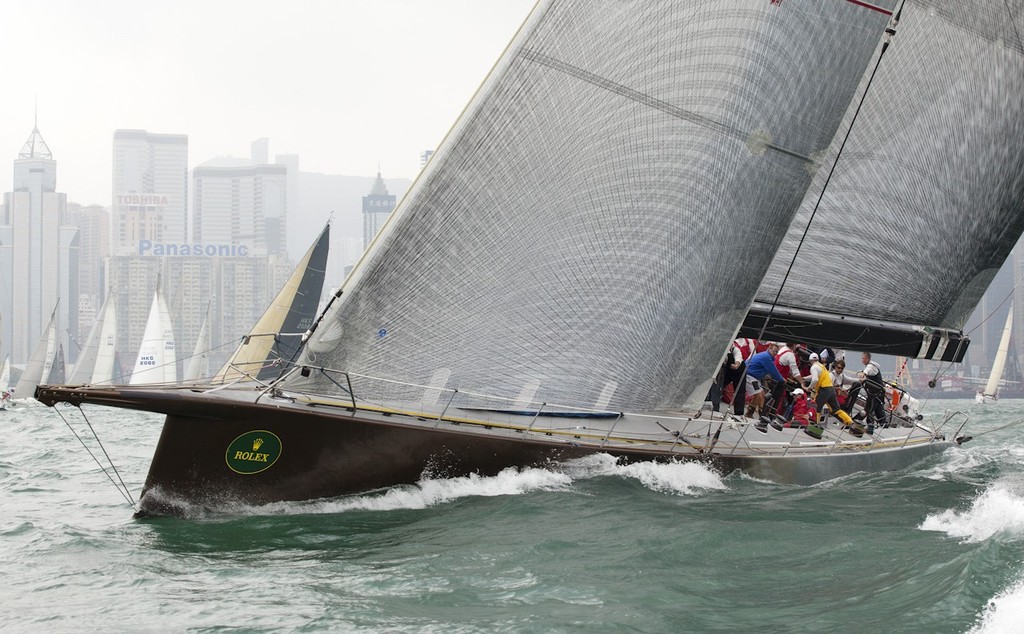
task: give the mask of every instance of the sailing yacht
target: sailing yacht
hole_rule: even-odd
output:
[[[18,402],[30,402],[38,385],[49,380],[58,349],[57,330],[57,309],[56,305],[47,324],[44,329],[15,388],[14,396]]]
[[[160,281],[158,280],[157,285],[140,348],[129,383],[131,385],[156,384],[173,384],[177,382],[177,373],[173,324]]]
[[[987,383],[984,389],[976,394],[976,402],[981,404],[998,400],[998,392],[1009,350],[1013,316],[1013,307],[1011,303],[1000,341]]]
[[[114,363],[117,341],[116,305],[111,291],[107,296],[100,310],[99,315],[89,334],[68,380],[69,384],[109,384],[115,379],[114,370]]]
[[[193,353],[189,359],[183,378],[183,382],[190,383],[195,383],[205,381],[209,376],[209,356],[210,346],[209,321],[209,304],[208,304],[196,343]]]
[[[726,350],[737,335],[928,359],[961,360],[969,343],[962,325],[1024,229],[1020,193],[1024,184],[1024,50],[1003,0],[977,0],[969,11],[927,0],[735,0],[596,3],[579,0],[541,0],[369,248],[304,336],[301,348],[275,380],[162,389],[40,387],[43,402],[96,403],[167,414],[140,503],[141,513],[188,514],[191,508],[336,496],[418,481],[424,475],[483,474],[605,452],[623,461],[695,460],[784,482],[811,483],[858,471],[900,468],[965,441],[963,414],[931,424],[899,419],[859,436],[829,420],[818,437],[797,428],[756,428],[754,419],[707,411],[703,403]]]
[[[3,363],[0,367],[0,410],[4,410],[6,409],[11,398],[10,385],[10,371],[9,356],[5,356]]]
[[[251,380],[264,381],[279,376],[300,349],[307,331],[311,328],[316,317],[324,282],[330,237],[329,221],[308,249],[289,278],[269,306],[213,380],[214,384]]]

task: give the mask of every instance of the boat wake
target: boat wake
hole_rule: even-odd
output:
[[[611,477],[636,481],[654,492],[689,496],[698,495],[706,491],[727,489],[722,476],[707,466],[687,461],[665,463],[651,462],[620,464],[615,457],[606,453],[552,464],[546,467],[507,468],[494,476],[469,475],[449,478],[425,477],[414,485],[401,485],[365,494],[318,500],[278,502],[261,505],[232,504],[218,508],[197,507],[182,500],[170,498],[155,488],[149,494],[163,502],[181,509],[186,517],[196,518],[220,515],[281,515],[326,514],[362,511],[419,510],[467,498],[523,495],[539,491],[569,491],[575,482]]]
[[[723,490],[727,488],[720,474],[707,466],[693,461],[661,462],[641,462],[626,464],[620,464],[615,457],[607,454],[596,454],[562,463],[562,467],[568,474],[577,479],[584,479],[613,476],[637,480],[644,486],[656,492],[684,495],[696,495],[708,490]]]
[[[961,511],[951,509],[927,516],[919,528],[926,531],[944,532],[965,542],[979,542],[998,536],[1014,540],[1024,538],[1024,495],[1012,489],[1004,483],[998,483],[986,490],[972,502],[968,509]]]

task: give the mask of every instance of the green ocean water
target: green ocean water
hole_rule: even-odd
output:
[[[131,509],[55,411],[38,405],[0,413],[4,439],[0,460],[0,631],[314,632],[1020,632],[1024,621],[1024,439],[1024,400],[981,406],[965,401],[931,401],[925,410],[936,417],[946,408],[960,408],[972,415],[967,430],[976,440],[899,472],[856,475],[807,488],[767,483],[690,464],[618,466],[605,455],[542,469],[509,470],[495,477],[434,480],[364,496],[253,508],[201,519],[131,519]],[[138,494],[162,424],[159,416],[94,407],[85,412],[135,498]],[[59,408],[78,433],[90,433],[77,409]]]

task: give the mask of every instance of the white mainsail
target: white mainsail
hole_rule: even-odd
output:
[[[37,386],[43,381],[44,377],[49,377],[57,349],[57,329],[56,324],[57,310],[55,306],[48,323],[34,349],[27,365],[15,389],[14,396],[19,399],[33,398]]]
[[[160,282],[158,281],[142,342],[130,380],[131,385],[163,383],[173,383],[177,382],[175,343],[172,323],[169,310]]]
[[[183,379],[186,382],[195,382],[206,378],[209,374],[209,361],[210,339],[208,324],[209,318],[209,306],[208,304],[193,353],[189,360]]]
[[[740,0],[706,3],[655,1],[594,3],[588,0],[542,1],[343,286],[342,292],[308,343],[300,363],[427,385],[433,376],[449,376],[446,386],[515,399],[530,385],[538,402],[637,411],[681,408],[714,373],[812,179],[817,157],[827,150],[890,17],[850,2],[789,1],[780,3]],[[322,372],[288,378],[294,388],[341,395],[346,389]]]
[[[113,293],[109,293],[100,311],[99,318],[93,326],[68,381],[71,384],[91,384],[110,383],[113,378],[113,369],[117,336],[116,306],[113,297]]]
[[[1013,317],[1013,305],[1011,303],[999,345],[983,395],[983,397],[994,400],[998,398],[998,390],[1002,377],[1010,345],[1010,341]]]

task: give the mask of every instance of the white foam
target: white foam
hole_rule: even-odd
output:
[[[997,458],[991,452],[972,448],[970,449],[961,449],[954,451],[947,451],[943,453],[944,460],[940,463],[921,472],[921,476],[931,480],[942,481],[948,480],[958,474],[966,473],[992,462]]]
[[[969,542],[979,542],[998,535],[1013,538],[1024,537],[1024,497],[1014,492],[1004,485],[997,484],[982,493],[966,511],[947,510],[940,513],[929,515],[920,526],[921,530],[944,532],[953,537],[957,537]]]
[[[609,476],[635,479],[653,491],[682,495],[695,495],[706,490],[727,489],[719,474],[702,464],[687,461],[666,463],[645,462],[620,465],[615,457],[605,454],[597,454],[553,465],[548,468],[508,468],[491,477],[472,475],[450,478],[426,478],[413,485],[391,487],[384,492],[327,500],[274,503],[257,507],[235,508],[234,512],[264,514],[334,513],[359,510],[380,511],[407,509],[421,509],[446,503],[462,498],[481,496],[521,495],[535,491],[568,490],[574,481]]]
[[[442,479],[425,479],[414,485],[393,487],[381,494],[360,495],[338,499],[305,503],[282,503],[263,506],[257,510],[286,514],[311,513],[332,513],[359,510],[382,511],[404,509],[422,509],[462,498],[479,496],[488,497],[506,495],[518,495],[539,490],[561,490],[571,485],[572,479],[566,474],[539,468],[508,468],[491,477],[474,475]]]
[[[596,477],[615,476],[635,479],[648,488],[657,492],[687,495],[694,495],[707,490],[720,490],[727,489],[721,475],[703,464],[691,461],[663,462],[640,462],[628,464],[619,464],[616,458],[607,454],[597,454],[566,462],[564,466],[568,473],[579,479]]]
[[[971,630],[971,634],[993,634],[1016,633],[1021,631],[1021,624],[1024,620],[1024,578],[999,594],[989,602],[979,619],[979,623]]]

